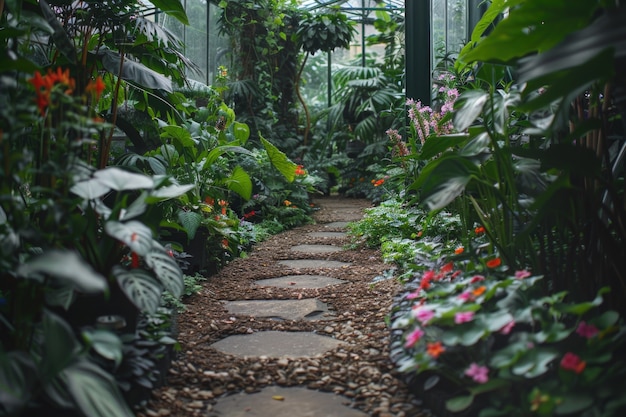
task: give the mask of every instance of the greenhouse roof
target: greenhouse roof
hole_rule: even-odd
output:
[[[383,8],[393,10],[404,10],[404,0],[301,0],[301,4],[304,9],[313,10],[320,8],[337,6],[344,11]]]

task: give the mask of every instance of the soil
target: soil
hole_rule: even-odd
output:
[[[379,251],[361,246],[340,252],[317,254],[297,253],[291,250],[292,246],[307,244],[349,245],[350,237],[334,238],[312,237],[307,234],[314,231],[341,231],[341,229],[324,227],[325,223],[345,220],[333,205],[349,204],[361,210],[372,205],[366,200],[325,197],[315,201],[320,208],[314,215],[316,224],[303,226],[277,235],[257,245],[247,257],[234,260],[204,283],[201,292],[185,300],[188,309],[178,316],[178,340],[182,349],[173,362],[167,378],[167,385],[153,391],[151,402],[137,416],[174,416],[179,417],[206,416],[220,397],[244,391],[251,393],[269,385],[300,386],[341,395],[349,405],[377,417],[425,416],[430,415],[400,379],[389,359],[389,330],[386,323],[394,297],[403,287],[394,279],[373,280],[392,267],[382,262]],[[280,359],[265,357],[243,358],[221,353],[210,345],[230,335],[246,334],[263,330],[290,331],[310,331],[344,341],[348,344],[312,358],[296,359]],[[334,316],[330,319],[297,321],[237,316],[230,315],[221,302],[230,300],[298,299],[316,298],[329,305]],[[316,289],[263,287],[254,284],[255,280],[299,274],[326,275],[348,281],[343,284]],[[349,267],[330,270],[324,268],[295,270],[279,265],[276,261],[289,259],[326,259],[352,263]]]

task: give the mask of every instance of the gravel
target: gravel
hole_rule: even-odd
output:
[[[178,317],[178,340],[182,348],[173,362],[167,378],[167,385],[153,391],[152,401],[136,416],[167,416],[186,417],[206,415],[221,396],[242,392],[252,393],[268,385],[301,386],[342,395],[355,407],[372,416],[384,417],[423,416],[430,415],[399,378],[389,357],[390,333],[386,323],[394,298],[403,288],[393,279],[372,282],[391,266],[382,263],[379,251],[365,248],[325,254],[293,253],[291,246],[306,244],[332,244],[341,246],[349,243],[349,238],[310,237],[308,231],[341,231],[323,227],[323,223],[342,220],[341,211],[327,208],[333,201],[322,199],[317,202],[323,207],[315,215],[318,224],[305,226],[277,235],[258,245],[247,258],[236,259],[205,282],[200,293],[186,300],[187,310]],[[212,343],[231,335],[246,334],[264,330],[287,331],[311,331],[349,343],[315,357],[292,359],[262,357],[242,358],[222,353],[211,347]],[[295,321],[230,315],[219,301],[228,300],[297,299],[314,297],[327,303],[336,315],[332,319]],[[255,280],[297,274],[326,275],[348,281],[344,284],[315,289],[263,287],[254,285]],[[353,263],[348,267],[333,269],[292,269],[276,264],[280,259],[325,259]],[[360,208],[368,207],[369,203],[363,200],[346,200]]]

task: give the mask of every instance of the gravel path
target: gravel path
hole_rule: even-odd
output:
[[[272,385],[286,387],[299,386],[340,395],[344,403],[369,415],[379,417],[428,416],[427,412],[420,410],[419,403],[396,376],[389,358],[389,332],[385,320],[389,314],[394,294],[402,289],[394,279],[374,283],[373,279],[391,266],[381,262],[379,251],[365,248],[326,253],[294,252],[292,246],[328,244],[342,246],[349,242],[349,238],[337,236],[327,237],[317,232],[342,232],[339,222],[356,219],[364,208],[370,206],[369,201],[326,197],[315,201],[320,208],[315,215],[316,223],[282,233],[258,245],[247,258],[237,259],[205,282],[202,291],[188,300],[187,311],[178,316],[179,339],[182,349],[173,363],[165,386],[153,392],[153,399],[137,417],[168,416],[184,417],[209,416],[219,398],[242,392],[253,393]],[[288,332],[305,331],[331,337],[347,343],[341,346],[312,357],[290,359],[265,356],[246,358],[223,353],[215,349],[212,344],[231,335],[244,335],[267,330]],[[294,300],[316,298],[329,306],[332,315],[319,320],[284,320],[229,314],[224,305],[224,301],[247,300]],[[342,284],[319,288],[273,287],[256,285],[254,281],[298,274],[324,275],[347,281]],[[282,260],[321,259],[351,263],[336,269],[322,268],[293,269],[278,263]]]

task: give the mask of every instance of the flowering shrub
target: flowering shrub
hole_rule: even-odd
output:
[[[586,412],[590,415],[615,415],[626,407],[622,394],[625,388],[626,363],[620,350],[626,348],[626,332],[617,313],[609,310],[599,314],[593,310],[601,305],[605,288],[592,301],[576,304],[566,302],[567,292],[545,296],[540,283],[543,277],[532,275],[530,271],[522,270],[511,273],[491,259],[466,270],[456,269],[454,263],[450,262],[439,268],[426,271],[412,284],[412,290],[404,296],[405,309],[392,320],[392,328],[402,330],[402,347],[406,353],[397,363],[401,372],[432,375],[457,387],[449,391],[460,393],[446,402],[448,411],[457,412],[474,407],[477,415],[560,415]]]

